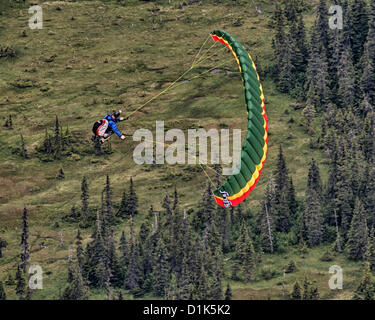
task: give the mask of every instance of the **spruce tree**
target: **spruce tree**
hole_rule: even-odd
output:
[[[179,298],[179,290],[176,276],[173,272],[172,274],[166,291],[165,298],[168,300],[178,300]]]
[[[291,227],[290,210],[288,200],[288,179],[288,172],[281,144],[279,148],[279,153],[278,157],[276,170],[274,174],[275,180],[275,201],[274,205],[275,211],[275,221],[274,219],[275,226],[275,230],[279,232],[289,232]]]
[[[298,281],[296,281],[293,287],[293,289],[290,295],[290,299],[293,300],[301,300],[302,298],[302,292],[301,287]]]
[[[199,204],[198,209],[196,212],[196,214],[193,219],[194,228],[198,231],[202,231],[206,226],[212,222],[214,215],[215,209],[214,204],[212,200],[212,193],[211,186],[209,182],[207,182],[206,187],[204,192],[200,203]]]
[[[322,211],[318,197],[315,191],[307,189],[307,192],[305,214],[305,218],[307,229],[307,237],[309,246],[312,247],[321,244],[323,240],[323,218]]]
[[[21,157],[26,159],[29,158],[27,150],[24,139],[22,133],[21,136],[21,144],[20,153]]]
[[[185,255],[182,261],[181,272],[181,276],[179,281],[180,295],[180,299],[184,300],[188,300],[191,295],[192,295],[193,291],[193,286],[192,282],[191,275],[190,267],[187,261],[188,261],[187,255],[186,257]]]
[[[105,243],[102,235],[103,227],[102,229],[103,221],[102,215],[100,210],[98,210],[97,215],[96,226],[93,235],[92,234],[93,241],[88,244],[86,249],[86,253],[85,255],[87,258],[85,263],[83,269],[84,278],[88,280],[91,285],[96,287],[103,288],[105,281],[105,273],[106,267],[105,262]]]
[[[81,243],[82,238],[80,232],[80,230],[78,230],[76,238],[76,250],[77,264],[79,268],[79,269],[82,273],[83,266],[85,261],[85,253],[82,246],[82,241]]]
[[[140,269],[139,266],[139,253],[138,248],[136,241],[134,237],[134,234],[133,219],[131,215],[130,222],[130,234],[129,257],[129,261],[126,275],[125,288],[133,290],[136,290],[139,286]]]
[[[359,63],[364,51],[364,48],[369,28],[368,16],[367,3],[365,0],[352,0],[350,9],[351,17],[350,19],[351,23],[350,27],[351,31],[350,36],[353,55],[354,66]]]
[[[64,179],[65,178],[65,174],[62,168],[60,168],[57,178],[60,179]]]
[[[248,282],[254,280],[255,272],[255,262],[256,260],[255,253],[252,241],[249,235],[249,232],[244,219],[243,219],[242,223],[239,237],[236,244],[236,259],[235,264],[239,265],[239,268],[245,281]]]
[[[228,282],[227,287],[225,293],[225,300],[230,300],[232,299],[232,295],[231,288]]]
[[[286,36],[286,41],[283,48],[283,52],[281,53],[279,69],[280,69],[278,83],[278,89],[283,93],[288,93],[293,87],[294,86],[293,81],[294,77],[293,76],[293,67],[292,60],[293,54],[292,52],[293,48],[291,47],[292,39],[291,35],[287,35],[289,36]]]
[[[62,144],[60,132],[60,126],[59,121],[57,115],[56,117],[55,124],[54,147],[53,145],[54,151],[54,159],[59,159],[61,158],[62,150]]]
[[[23,272],[26,273],[26,269],[30,255],[28,239],[29,238],[28,219],[27,213],[28,214],[26,207],[24,207],[22,221],[22,230],[21,241],[22,251],[21,255],[22,265]]]
[[[312,159],[309,169],[308,175],[308,179],[306,193],[306,204],[304,216],[307,229],[307,235],[308,243],[310,247],[318,245],[322,243],[323,239],[323,218],[322,209],[320,204],[322,199],[322,182],[321,184],[319,169],[314,159]]]
[[[63,299],[66,300],[87,300],[88,298],[88,289],[85,284],[84,280],[78,266],[74,266],[73,281],[69,283],[68,284],[63,293]]]
[[[111,272],[109,280],[111,285],[116,286],[121,286],[123,282],[123,275],[122,270],[119,259],[117,255],[116,248],[116,242],[114,238],[114,233],[113,229],[112,229],[109,234],[107,239],[106,248],[107,254],[106,256],[107,260],[107,264],[110,271]]]
[[[96,155],[99,156],[103,154],[102,147],[101,138],[99,137],[95,137],[94,142],[93,140],[93,144],[95,152]]]
[[[315,31],[312,36],[311,44],[311,48],[310,59],[308,64],[307,89],[307,103],[313,105],[317,111],[321,111],[326,105],[330,101],[331,93],[329,85],[328,63],[327,58],[327,54],[324,46],[321,50],[318,45],[318,36]]]
[[[154,270],[153,279],[154,280],[153,287],[155,295],[162,297],[165,295],[166,291],[169,281],[169,275],[168,256],[168,252],[165,246],[164,240],[161,238],[159,238],[158,245],[156,249],[156,261],[154,262],[155,266]]]
[[[351,165],[348,159],[347,154],[345,143],[341,140],[337,155],[337,172],[335,173],[336,177],[334,204],[337,210],[338,219],[339,219],[342,230],[345,234],[349,229],[353,214],[354,203],[354,198],[353,191],[351,187],[351,174],[350,176],[351,169]]]
[[[359,285],[355,291],[354,293],[353,300],[374,300],[374,295],[375,291],[372,276],[370,270],[370,266],[368,262],[364,263],[363,275]]]
[[[128,263],[129,256],[129,248],[125,233],[125,231],[122,231],[121,237],[120,240],[120,247],[119,245],[120,257],[121,265],[124,267],[126,267]]]
[[[88,198],[89,200],[88,186],[87,181],[85,175],[82,180],[81,189],[81,198],[82,202],[81,215],[81,220],[82,224],[84,227],[87,226],[88,216]]]
[[[174,192],[173,205],[172,210],[176,210],[177,209],[178,201],[178,195],[176,186],[176,184],[174,188]]]
[[[110,228],[113,226],[114,222],[113,206],[112,201],[112,195],[113,197],[112,189],[110,183],[110,179],[108,174],[106,177],[106,185],[103,191],[104,191],[104,200],[103,227],[103,237],[106,238],[106,237],[109,233]]]
[[[128,214],[133,216],[134,215],[138,213],[138,198],[135,191],[132,178],[130,178],[130,184],[128,202]]]
[[[365,50],[362,59],[363,69],[364,69],[361,80],[361,88],[364,96],[368,98],[369,105],[375,106],[375,61],[375,5],[374,1],[370,1],[369,20],[369,27],[367,37],[367,41],[365,45]]]
[[[365,211],[361,202],[359,199],[356,199],[355,207],[353,217],[348,235],[347,248],[349,256],[349,259],[354,260],[362,260],[365,258],[366,250],[368,242],[368,233],[366,217]]]
[[[0,258],[4,257],[3,256],[2,251],[2,249],[6,248],[8,244],[4,239],[0,237]]]
[[[121,218],[125,218],[128,214],[128,201],[127,196],[125,190],[122,195],[122,199],[121,200],[119,209],[117,213],[116,214],[117,217]]]
[[[18,295],[19,299],[20,300],[24,300],[25,296],[26,288],[26,284],[24,276],[21,271],[21,270],[20,266],[17,266],[17,270],[15,278],[16,284],[16,294]]]
[[[0,301],[2,300],[6,300],[6,295],[2,281],[0,281]]]
[[[342,53],[337,72],[338,84],[338,102],[341,108],[347,109],[355,105],[357,87],[355,81],[355,70],[353,64],[352,53],[349,45],[347,44]]]
[[[197,278],[195,291],[195,299],[202,300],[207,300],[209,297],[209,287],[207,271],[205,270],[203,261],[199,261],[201,262],[201,266],[200,271]]]
[[[374,229],[372,228],[370,232],[370,233],[366,250],[365,261],[369,263],[369,266],[371,271],[375,271],[375,240]]]
[[[284,47],[286,42],[284,17],[282,8],[280,5],[279,1],[275,1],[275,8],[273,20],[275,25],[276,31],[275,37],[274,37],[272,45],[273,45],[274,53],[275,59],[276,57],[277,65],[276,63],[278,73],[280,73],[281,68],[282,64],[283,55]]]

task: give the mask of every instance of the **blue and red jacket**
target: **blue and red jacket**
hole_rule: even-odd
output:
[[[106,119],[108,122],[108,128],[106,132],[108,132],[107,133],[111,131],[115,132],[120,138],[122,135],[122,134],[117,127],[116,123],[121,121],[120,120],[120,119],[115,117],[114,115],[108,114],[103,118]]]

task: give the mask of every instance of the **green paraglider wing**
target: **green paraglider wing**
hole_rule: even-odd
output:
[[[250,193],[258,182],[261,173],[266,159],[268,144],[268,133],[267,120],[263,90],[254,62],[250,55],[236,39],[227,32],[219,30],[214,30],[211,34],[213,41],[219,41],[229,48],[237,62],[242,76],[247,110],[248,114],[248,128],[245,140],[242,145],[241,158],[238,166],[239,170],[237,174],[230,176],[224,184],[214,191],[214,196],[217,203],[224,207],[228,207],[235,206],[242,202]]]

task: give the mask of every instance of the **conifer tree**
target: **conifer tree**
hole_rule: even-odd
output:
[[[204,267],[203,261],[199,261],[201,262],[201,268],[197,278],[196,285],[196,289],[195,293],[196,299],[201,300],[207,300],[209,297],[209,286],[207,277],[207,272]]]
[[[102,145],[100,137],[95,137],[94,141],[93,142],[95,153],[98,157],[99,156],[103,154],[102,149]]]
[[[110,179],[108,174],[106,177],[106,185],[104,189],[105,203],[105,209],[103,219],[104,223],[103,227],[106,228],[110,228],[114,223],[114,218],[112,200],[112,190],[110,184]],[[106,235],[107,234],[103,235],[106,236]]]
[[[239,268],[242,272],[242,275],[245,281],[248,282],[254,280],[255,270],[255,259],[256,261],[255,253],[252,241],[249,235],[249,232],[244,219],[243,219],[241,227],[240,235],[237,241],[236,248],[236,262],[239,266]]]
[[[57,178],[60,179],[64,179],[65,178],[65,174],[62,168],[60,168]]]
[[[133,219],[131,215],[130,222],[130,237],[129,256],[129,260],[127,272],[126,276],[125,287],[132,290],[136,290],[139,286],[138,282],[139,282],[140,271],[139,270],[139,256],[138,247],[134,238]]]
[[[88,186],[87,181],[85,175],[82,180],[81,189],[81,198],[82,202],[81,217],[82,224],[84,227],[87,226],[88,214],[88,198],[89,200]]]
[[[295,62],[295,68],[298,72],[305,73],[306,71],[307,64],[309,57],[309,51],[307,45],[305,26],[302,13],[298,13],[298,22],[296,39],[297,43],[298,57]]]
[[[69,247],[68,262],[69,266],[68,264],[68,273],[67,282],[69,283],[73,281],[74,275],[72,256],[71,247]]]
[[[27,266],[30,254],[28,241],[29,235],[28,222],[28,218],[27,214],[28,214],[26,207],[24,207],[22,221],[22,230],[21,241],[22,251],[21,255],[22,265],[23,272],[26,273],[26,266]]]
[[[62,150],[61,138],[60,131],[60,126],[59,121],[57,116],[56,115],[55,126],[54,145],[54,159],[59,159],[61,158]]]
[[[291,226],[290,215],[290,210],[288,200],[288,172],[285,159],[283,153],[282,147],[280,145],[278,158],[277,163],[277,167],[274,175],[275,177],[275,202],[274,206],[275,210],[275,230],[279,232],[289,232]]]
[[[261,246],[263,251],[273,253],[275,244],[274,239],[274,233],[275,225],[274,227],[275,211],[275,185],[274,180],[271,174],[268,184],[267,183],[263,204],[262,202],[261,210],[258,216],[258,226],[260,231],[261,237]]]
[[[303,284],[303,293],[302,300],[310,300],[311,298],[311,287],[310,289],[311,283],[306,276],[305,276]]]
[[[319,291],[317,287],[315,287],[311,289],[311,300],[319,300],[320,298]]]
[[[82,273],[83,266],[85,261],[85,254],[82,245],[82,241],[81,243],[82,238],[80,232],[80,230],[78,230],[76,238],[76,250],[77,264],[80,271]]]
[[[17,270],[15,278],[16,284],[16,294],[18,295],[19,299],[20,300],[24,300],[25,296],[26,289],[26,285],[24,275],[22,274],[20,266],[17,266]]]
[[[103,288],[105,283],[106,260],[105,259],[105,245],[104,240],[102,235],[103,227],[103,220],[100,209],[98,210],[97,215],[96,225],[93,236],[93,241],[87,245],[86,252],[87,261],[85,262],[83,270],[84,278],[88,280],[92,286]]]
[[[319,169],[314,159],[312,159],[309,169],[308,175],[308,179],[306,193],[306,206],[304,216],[307,229],[307,235],[308,243],[310,247],[318,245],[322,243],[323,239],[323,216],[321,206],[320,204],[322,199],[322,182],[321,182]]]
[[[369,226],[371,227],[375,227],[375,218],[374,218],[372,213],[375,212],[375,168],[368,168],[371,166],[368,166],[366,177],[366,179],[364,182],[363,192],[362,197],[364,205],[368,214],[368,218]]]
[[[279,1],[275,1],[275,8],[273,20],[275,25],[276,31],[275,37],[272,44],[273,45],[274,53],[277,63],[277,71],[280,72],[282,63],[283,56],[283,52],[286,41],[285,37],[285,27],[284,16],[282,8],[280,5]]]
[[[10,114],[4,125],[5,128],[9,129],[13,129],[12,115]]]
[[[119,248],[120,254],[120,260],[121,264],[125,269],[127,265],[129,260],[129,250],[128,243],[126,238],[125,231],[122,231],[121,237],[120,240],[120,244]],[[126,275],[126,272],[125,273]]]
[[[364,69],[361,80],[361,88],[364,96],[368,98],[369,105],[375,106],[375,61],[375,3],[372,1],[370,1],[369,18],[369,27],[367,37],[367,41],[365,45],[365,49],[362,58],[363,69]]]
[[[212,221],[214,216],[215,209],[214,204],[212,200],[212,195],[211,186],[209,182],[207,182],[205,191],[204,192],[203,196],[195,216],[193,220],[193,223],[196,230],[203,230],[206,226],[208,222],[209,225]]]
[[[138,198],[135,191],[132,178],[130,178],[130,184],[128,202],[128,214],[132,215],[132,216],[138,213]]]
[[[118,300],[120,301],[124,300],[123,297],[123,295],[121,291],[118,293]]]
[[[6,295],[2,281],[0,281],[0,301],[2,300],[6,300]]]
[[[302,292],[301,287],[298,281],[296,281],[293,287],[293,289],[290,295],[290,299],[293,300],[301,300],[302,298]]]
[[[172,273],[168,286],[165,297],[168,300],[175,300],[179,299],[179,290],[177,281],[176,276],[174,273]]]
[[[370,233],[366,250],[365,261],[369,263],[370,270],[373,271],[375,270],[375,242],[374,229],[372,228],[370,232]]]
[[[190,268],[188,262],[187,263],[188,259],[185,255],[182,262],[181,271],[181,276],[179,282],[180,295],[180,299],[185,300],[189,299],[193,292],[193,286],[191,278],[191,273]]]
[[[350,21],[351,22],[350,27],[351,32],[350,35],[352,49],[353,55],[353,59],[354,65],[359,63],[364,51],[364,47],[367,37],[369,25],[368,18],[367,4],[365,0],[351,0],[350,12],[351,16]]]
[[[364,264],[363,275],[361,281],[354,294],[353,299],[354,300],[374,300],[374,295],[375,291],[373,281],[370,270],[370,266],[369,263],[365,262]]]
[[[348,235],[348,239],[347,246],[349,257],[352,260],[362,260],[365,258],[366,250],[368,242],[368,232],[365,212],[362,204],[360,200],[356,199],[355,207],[353,217]]]
[[[153,276],[154,284],[153,282],[154,293],[158,296],[163,297],[165,294],[168,286],[169,280],[169,268],[167,258],[168,260],[168,253],[163,239],[160,236],[156,250],[156,258],[154,272]]]
[[[337,170],[335,174],[336,176],[334,204],[337,211],[338,218],[340,222],[341,228],[345,235],[349,229],[353,214],[354,201],[354,197],[350,179],[351,166],[349,160],[348,162],[347,153],[344,142],[341,139],[339,149],[337,155]]]
[[[121,286],[123,282],[123,275],[121,266],[117,255],[116,248],[116,243],[114,237],[114,233],[113,229],[111,229],[107,239],[106,248],[106,253],[107,251],[106,257],[107,261],[106,264],[108,267],[108,271],[110,271],[110,275],[107,275],[108,279],[109,285],[117,286]]]
[[[162,201],[162,207],[165,211],[164,216],[165,220],[164,222],[165,226],[171,226],[172,220],[172,215],[171,202],[168,191],[166,188],[166,193]]]
[[[2,251],[2,249],[6,248],[8,244],[4,239],[0,237],[0,258],[4,257],[3,256]]]
[[[352,55],[351,50],[349,45],[346,45],[341,55],[341,59],[339,61],[339,65],[337,69],[338,87],[338,102],[341,107],[347,109],[354,106],[356,98],[356,93],[355,72],[352,60]]]
[[[232,295],[231,288],[228,282],[227,287],[225,293],[225,300],[230,300],[232,299]]]
[[[174,192],[173,205],[172,210],[176,210],[177,209],[178,201],[178,195],[176,186],[175,184]]]
[[[69,283],[68,284],[63,293],[63,299],[66,300],[87,300],[88,298],[88,289],[85,284],[78,266],[74,266],[73,270],[73,280]]]
[[[21,144],[20,153],[21,157],[26,159],[29,158],[27,150],[24,139],[22,133],[21,136]]]
[[[307,229],[307,233],[308,243],[310,247],[312,247],[321,244],[323,240],[323,217],[319,200],[317,195],[315,191],[307,188],[306,202],[305,217]]]
[[[329,22],[327,2],[326,0],[319,0],[319,2],[316,13],[316,17],[314,26],[312,32],[315,33],[316,37],[316,43],[319,47],[318,53],[322,53],[323,48],[329,48],[329,44],[330,40],[329,30],[330,30],[328,22]],[[326,55],[326,57],[329,57],[330,52],[324,52]]]
[[[287,35],[283,50],[282,55],[280,58],[280,63],[279,68],[280,70],[279,75],[278,88],[280,92],[287,93],[292,89],[294,85],[293,80],[294,79],[293,74],[292,53],[293,48],[291,46],[292,40],[291,35]]]
[[[127,196],[125,190],[122,195],[122,197],[119,209],[117,213],[116,214],[117,217],[124,218],[128,215],[128,201]]]
[[[322,110],[330,100],[331,94],[329,84],[328,63],[326,50],[324,46],[321,50],[318,45],[318,36],[315,31],[312,36],[311,45],[311,50],[310,57],[308,65],[308,73],[307,80],[308,78],[307,89],[307,104],[312,104],[317,111]]]

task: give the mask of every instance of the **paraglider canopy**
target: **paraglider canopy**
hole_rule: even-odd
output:
[[[222,42],[232,53],[239,67],[243,81],[245,98],[248,117],[247,131],[245,140],[242,145],[241,156],[240,160],[237,166],[240,171],[236,174],[230,176],[224,184],[214,191],[214,196],[216,201],[220,206],[227,207],[235,206],[242,202],[250,193],[254,188],[258,181],[266,159],[268,144],[268,133],[267,120],[263,90],[257,70],[254,62],[250,55],[236,39],[227,32],[220,30],[214,30],[211,34],[212,40]]]

